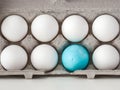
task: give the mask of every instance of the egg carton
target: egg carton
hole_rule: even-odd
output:
[[[104,43],[98,41],[92,34],[91,29],[92,23],[96,17],[102,14],[106,14],[105,13],[115,16],[120,22],[120,0],[115,0],[117,1],[111,0],[0,0],[0,21],[2,24],[2,21],[6,16],[14,14],[17,14],[22,16],[27,20],[29,27],[31,26],[31,23],[36,16],[42,14],[46,14],[53,15],[58,21],[60,27],[62,22],[67,16],[74,14],[78,14],[84,17],[85,17],[89,24],[90,30],[90,31],[87,37],[82,41],[77,44],[81,44],[87,47],[91,54],[92,56],[92,53],[97,46],[104,44]],[[74,72],[71,73],[66,71],[63,67],[61,63],[61,54],[63,49],[70,44],[72,43],[70,42],[64,38],[61,32],[61,28],[58,30],[60,31],[56,38],[48,43],[56,48],[59,54],[59,63],[55,69],[49,72],[44,72],[39,70],[35,70],[32,66],[30,62],[30,57],[29,59],[28,61],[29,61],[26,67],[22,70],[7,71],[0,66],[0,76],[23,76],[27,79],[33,78],[33,76],[79,76],[87,76],[87,78],[96,78],[94,77],[98,75],[105,76],[120,76],[120,66],[119,66],[114,70],[96,70],[92,63],[92,60],[90,60],[90,63],[86,70],[78,70]],[[29,28],[29,31],[26,37],[22,40],[18,42],[17,43],[8,41],[3,37],[1,33],[0,34],[0,52],[7,46],[12,44],[16,44],[22,46],[27,50],[29,57],[31,52],[33,49],[35,47],[40,44],[42,44],[42,42],[37,41],[32,35],[30,31],[32,30]],[[120,51],[120,34],[117,38],[112,41],[107,43],[113,45]]]

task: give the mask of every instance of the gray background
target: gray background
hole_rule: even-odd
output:
[[[47,77],[45,78],[40,78],[28,80],[20,78],[21,79],[10,78],[4,79],[6,78],[2,79],[0,77],[0,90],[120,90],[120,77],[118,78],[104,78],[90,79],[92,80],[84,78],[72,77]]]

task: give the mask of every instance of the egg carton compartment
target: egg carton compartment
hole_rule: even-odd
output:
[[[12,44],[16,44],[22,46],[27,50],[28,54],[29,57],[33,48],[37,46],[38,45],[42,44],[42,42],[38,41],[32,36],[30,26],[31,28],[31,23],[36,16],[43,14],[48,14],[54,16],[57,20],[59,24],[60,28],[62,23],[62,22],[67,16],[75,14],[78,14],[84,17],[85,17],[88,22],[90,29],[88,36],[82,41],[78,43],[81,44],[85,46],[90,52],[91,56],[94,49],[98,46],[104,44],[104,43],[99,42],[92,34],[91,29],[92,23],[96,17],[102,14],[106,14],[105,13],[115,16],[120,22],[120,2],[119,0],[113,1],[115,0],[90,0],[92,1],[86,0],[0,0],[0,23],[2,23],[2,21],[6,16],[14,14],[17,14],[22,16],[27,20],[29,28],[27,36],[21,41],[19,42],[14,43],[7,40],[3,37],[1,33],[0,34],[0,52],[7,46]],[[92,60],[90,60],[90,64],[88,66],[86,70],[79,70],[71,73],[66,71],[63,67],[61,63],[61,54],[64,48],[70,44],[72,43],[70,42],[64,38],[61,32],[61,27],[59,31],[59,33],[55,39],[49,42],[48,43],[56,48],[59,54],[59,63],[55,69],[49,72],[43,72],[39,70],[35,70],[32,66],[30,62],[30,57],[29,59],[28,62],[27,66],[22,70],[6,71],[1,65],[0,68],[0,76],[12,76],[10,75],[19,76],[24,75],[26,79],[31,78],[32,78],[37,75],[40,76],[84,76],[84,75],[88,77],[86,78],[95,78],[96,75],[105,75],[116,76],[120,76],[120,65],[114,70],[96,70],[92,63]],[[108,44],[114,45],[118,50],[120,54],[120,34],[116,39],[112,41],[107,43]]]

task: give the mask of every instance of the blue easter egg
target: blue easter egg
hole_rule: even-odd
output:
[[[63,51],[62,56],[62,63],[65,69],[68,71],[72,72],[76,70],[84,70],[88,65],[90,56],[88,50],[83,46],[78,44],[74,44],[69,46]]]

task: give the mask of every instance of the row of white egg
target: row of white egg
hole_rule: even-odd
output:
[[[56,67],[59,59],[58,54],[55,48],[47,44],[41,44],[34,48],[32,52],[31,53],[30,57],[27,54],[26,50],[21,47],[22,46],[16,45],[10,45],[3,49],[3,50],[1,53],[0,59],[1,65],[2,65],[4,69],[9,70],[19,70],[24,69],[27,64],[27,63],[30,58],[31,63],[31,64],[35,69],[43,71],[50,71]],[[73,44],[71,45],[70,45],[66,48],[63,51],[61,56],[62,62],[63,67],[68,71],[72,72],[78,70],[82,70],[86,69],[89,64],[90,60],[90,54],[88,49],[87,51],[87,48],[79,44]],[[104,70],[111,70],[116,68],[120,63],[120,57],[119,53],[115,47],[111,45],[105,44],[104,45],[100,45],[100,46],[96,48],[92,55],[92,58],[93,64],[97,69]]]
[[[63,53],[62,54],[62,63],[66,70],[70,71],[81,70],[86,68],[89,63],[90,56],[89,52],[86,48],[81,45],[75,44],[73,44],[64,49]],[[48,42],[55,38],[56,37],[59,31],[59,26],[57,21],[54,17],[44,14],[46,15],[41,15],[36,17],[33,21],[31,25],[31,32],[36,39],[42,42]],[[93,35],[99,40],[103,42],[107,42],[112,40],[116,38],[119,33],[119,24],[118,22],[113,16],[109,15],[102,15],[98,17],[97,17],[93,23],[92,28]],[[89,27],[87,21],[82,17],[78,15],[73,15],[68,17],[63,21],[62,26],[62,33],[65,38],[72,42],[79,42],[85,38],[89,32]],[[51,46],[49,45],[44,44],[37,46],[32,52],[30,58],[31,56],[31,62],[34,68],[39,69],[44,71],[48,71],[52,69],[57,65],[58,61],[58,54],[56,50]],[[14,42],[16,42],[22,40],[26,35],[28,31],[28,27],[27,23],[23,17],[16,15],[11,15],[4,19],[1,26],[1,32],[4,37],[8,40]],[[18,70],[24,68],[27,64],[28,60],[28,56],[26,52],[22,47],[15,45],[10,45],[3,50],[1,54],[1,65],[7,70]],[[93,58],[92,60],[95,67],[99,69],[115,69],[119,64],[120,57],[119,56],[119,52],[113,46],[109,45],[102,45],[97,48],[94,52],[92,56]]]
[[[52,40],[56,37],[59,32],[59,25],[57,21],[53,16],[45,14],[44,14],[36,17],[33,21],[31,25],[31,32],[34,37],[38,40],[42,42],[48,42]],[[119,24],[117,20],[113,16],[105,14],[105,15],[98,16],[94,21],[92,25],[92,32],[95,37],[99,40],[103,42],[107,42],[111,41],[117,37],[119,33]],[[89,26],[87,22],[82,16],[78,15],[70,15],[72,16],[68,16],[62,23],[61,30],[64,37],[68,40],[72,42],[79,42],[85,38],[88,35],[89,31]],[[25,19],[22,17],[18,15],[11,15],[7,17],[3,20],[3,21],[1,25],[1,32],[4,37],[8,40],[14,42],[20,41],[21,40],[27,35],[28,29],[28,25]]]

